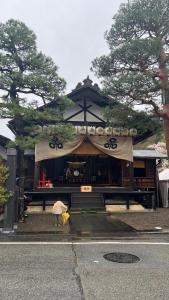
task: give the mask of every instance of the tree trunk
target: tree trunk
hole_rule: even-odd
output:
[[[164,132],[166,144],[167,152],[169,158],[169,104],[165,104],[163,107],[163,111],[165,111],[164,122]]]
[[[19,190],[19,219],[24,220],[24,178],[25,174],[24,159],[24,151],[19,145],[18,148],[18,152],[17,167],[18,165],[17,172],[18,182],[17,182]],[[15,118],[14,122],[15,126],[16,138],[21,138],[22,140],[23,134],[24,125],[23,121],[22,116],[18,114]]]
[[[169,158],[169,77],[167,63],[167,58],[166,53],[164,48],[161,48],[159,59],[159,63],[160,79],[162,87],[163,87],[162,92],[163,90],[163,102],[164,100],[163,111],[164,129],[165,140],[166,142],[167,154]]]
[[[18,178],[19,194],[19,217],[22,221],[24,218],[24,175],[25,177],[24,170],[24,150],[18,149],[18,170],[17,174]]]

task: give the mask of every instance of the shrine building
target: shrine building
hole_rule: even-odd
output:
[[[106,204],[111,204],[121,201],[125,201],[128,209],[131,200],[141,204],[146,207],[153,208],[160,206],[160,202],[157,191],[157,187],[156,168],[157,160],[166,156],[154,150],[137,150],[137,143],[151,135],[152,131],[148,131],[146,135],[139,135],[135,128],[123,128],[113,125],[108,124],[103,112],[105,107],[109,104],[110,98],[103,96],[97,84],[93,84],[91,80],[87,78],[70,93],[67,96],[71,99],[74,104],[63,116],[64,123],[72,124],[74,127],[74,135],[69,140],[63,141],[55,136],[51,139],[47,139],[36,145],[35,152],[29,151],[25,151],[25,192],[34,202],[43,200],[44,210],[47,202],[61,199],[69,205],[70,209],[83,208],[99,208],[104,209]],[[56,102],[49,105],[54,109]]]

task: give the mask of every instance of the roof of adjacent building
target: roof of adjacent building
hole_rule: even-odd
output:
[[[133,150],[133,155],[134,157],[143,158],[158,158],[156,159],[161,158],[166,159],[168,158],[167,154],[162,153],[156,150],[146,150],[148,149],[144,150],[143,149],[141,150]]]

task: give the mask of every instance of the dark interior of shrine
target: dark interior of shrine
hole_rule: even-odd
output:
[[[101,185],[108,185],[121,186],[122,178],[121,164],[121,160],[116,159],[105,155],[101,156],[102,155],[72,155],[54,159],[45,160],[40,163],[40,180],[50,180],[54,188],[61,185],[80,185],[84,184]]]

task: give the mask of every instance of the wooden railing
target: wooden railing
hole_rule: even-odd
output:
[[[139,188],[143,189],[148,188],[154,188],[156,187],[156,183],[155,178],[149,177],[135,177],[134,176],[133,181],[134,188]],[[132,183],[130,178],[123,178],[123,186],[129,187],[132,186]]]

